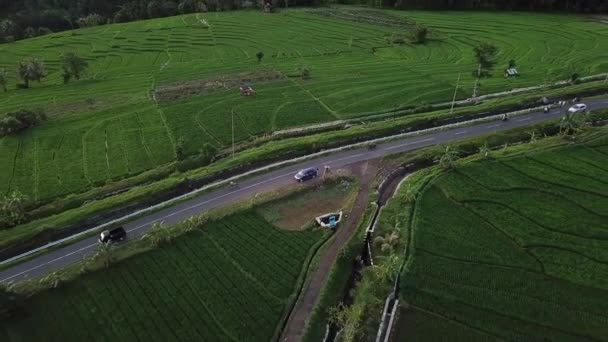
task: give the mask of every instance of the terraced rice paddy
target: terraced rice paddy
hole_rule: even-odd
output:
[[[402,276],[402,298],[423,312],[413,313],[409,323],[406,317],[402,333],[408,337],[408,325],[413,329],[412,336],[422,335],[429,326],[419,322],[417,316],[430,314],[435,321],[448,320],[433,327],[435,332],[446,336],[465,336],[461,340],[472,340],[473,330],[479,333],[475,340],[501,339],[506,340],[603,340],[608,334],[608,217],[608,136],[604,134],[582,145],[572,145],[516,157],[469,163],[436,179],[426,187],[417,204],[413,232],[413,251],[409,266]]]
[[[176,340],[199,341],[270,341],[294,291],[296,283],[311,248],[324,235],[321,230],[292,232],[278,230],[252,212],[246,212],[231,216],[180,238],[171,245],[128,259],[105,270],[86,275],[57,289],[50,290],[33,297],[24,306],[26,311],[20,318],[0,323],[0,341],[82,341],[86,340],[121,341],[163,341]]]
[[[0,138],[0,191],[20,190],[38,203],[131,176],[175,160],[174,143],[184,138],[186,154],[196,154],[207,144],[220,149],[230,146],[233,117],[237,142],[284,128],[353,117],[363,113],[425,103],[450,101],[459,73],[463,73],[457,97],[465,98],[471,95],[474,82],[470,72],[475,68],[471,49],[480,41],[490,41],[500,49],[495,76],[482,82],[481,93],[539,84],[548,80],[563,79],[574,70],[583,76],[608,71],[608,27],[579,17],[515,13],[511,14],[415,12],[388,11],[392,17],[407,18],[409,24],[420,23],[431,28],[431,40],[425,45],[392,45],[386,40],[394,34],[407,34],[407,29],[342,20],[311,13],[307,10],[291,10],[272,15],[262,15],[257,12],[230,12],[191,15],[98,27],[54,34],[0,46],[0,66],[12,71],[19,60],[32,56],[44,60],[49,76],[29,90],[17,90],[12,86],[8,93],[0,93],[0,113],[37,107],[45,108],[52,118],[41,126],[14,137]],[[255,96],[241,97],[237,89],[229,88],[167,102],[155,101],[156,88],[189,80],[215,79],[245,72],[277,72],[285,75],[280,80],[254,83]],[[62,85],[59,55],[70,50],[88,59],[90,68],[82,80]],[[516,61],[522,76],[506,81],[500,71],[512,57]],[[308,66],[313,74],[310,79],[299,79],[296,69],[301,65]],[[255,57],[261,50],[266,55],[260,64]]]

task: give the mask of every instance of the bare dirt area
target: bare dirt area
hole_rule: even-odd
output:
[[[326,248],[322,252],[318,266],[310,275],[310,280],[305,286],[300,294],[293,310],[281,335],[280,341],[300,341],[304,333],[307,322],[319,297],[322,288],[327,279],[330,270],[336,259],[339,252],[345,244],[349,241],[357,227],[362,216],[368,204],[370,189],[377,171],[378,161],[374,160],[354,164],[349,167],[350,172],[360,180],[359,187],[355,201],[351,211],[346,217],[345,221],[340,225],[335,233],[335,237]]]
[[[354,199],[356,182],[351,179],[341,177],[325,180],[321,180],[305,185],[308,189],[261,207],[258,211],[264,218],[279,228],[294,231],[306,229],[310,224],[314,224],[314,218],[323,214],[340,211],[348,211],[353,199]],[[340,172],[341,176],[347,172]]]
[[[211,78],[186,81],[174,83],[157,87],[154,92],[154,98],[159,102],[169,102],[198,95],[202,95],[225,89],[238,89],[242,83],[267,82],[280,80],[286,78],[283,74],[277,71],[271,70],[266,71],[262,71],[234,74]]]

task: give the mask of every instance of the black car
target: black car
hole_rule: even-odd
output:
[[[126,230],[122,227],[119,227],[114,229],[110,230],[103,231],[100,235],[99,239],[98,240],[100,243],[117,242],[125,240],[127,236],[127,234]]]
[[[310,167],[312,168],[308,168],[300,170],[294,177],[297,181],[302,182],[306,181],[307,180],[312,179],[317,177],[319,173],[319,169],[318,168],[314,168]]]

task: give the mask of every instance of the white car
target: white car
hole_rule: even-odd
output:
[[[568,109],[568,112],[573,114],[578,113],[586,112],[587,110],[587,105],[582,103],[581,103],[573,106]]]

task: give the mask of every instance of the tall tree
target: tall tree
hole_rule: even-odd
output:
[[[70,79],[72,77],[76,78],[76,80],[79,80],[81,75],[86,69],[88,66],[88,62],[71,51],[70,53],[63,54],[61,58],[63,71],[64,83],[67,83]]]
[[[476,77],[475,85],[474,86],[473,97],[477,97],[478,93],[478,89],[480,85],[479,82],[481,78],[491,76],[490,72],[495,63],[494,58],[497,52],[497,48],[495,46],[488,43],[482,43],[474,48],[474,52],[475,58],[477,62],[477,68],[473,72],[473,76]]]
[[[494,59],[497,53],[497,49],[494,45],[484,42],[474,48],[474,52],[475,58],[478,64],[478,68],[475,72],[477,77],[486,77],[490,76],[490,72],[495,63]]]

